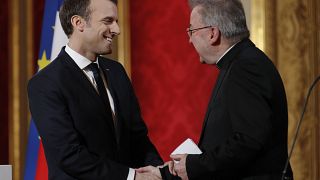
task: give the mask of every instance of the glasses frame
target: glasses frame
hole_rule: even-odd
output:
[[[193,33],[199,30],[208,28],[212,28],[213,26],[212,25],[200,27],[198,28],[193,28],[192,30],[191,25],[190,23],[190,25],[187,29],[186,31],[189,37],[191,37]]]

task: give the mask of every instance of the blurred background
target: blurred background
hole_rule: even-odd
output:
[[[187,0],[163,0],[159,1],[145,0],[119,0],[118,4],[121,33],[114,45],[114,52],[110,57],[122,63],[131,79],[136,93],[141,106],[143,117],[149,129],[150,136],[165,161],[175,147],[189,137],[198,142],[204,116],[211,92],[219,72],[216,67],[200,64],[198,55],[188,41],[186,30],[189,24],[189,10]],[[50,60],[50,57],[41,57],[40,46],[42,26],[47,21],[44,17],[46,0],[2,0],[0,7],[0,142],[0,164],[13,164],[13,180],[28,179],[41,179],[40,176],[25,177],[29,129],[31,117],[29,112],[26,87],[28,81],[37,71],[39,66],[44,58]],[[290,146],[308,89],[316,76],[320,75],[320,0],[242,0],[246,11],[247,23],[251,32],[251,38],[257,46],[269,56],[277,67],[283,79],[287,93],[289,116],[289,137],[288,142]],[[320,180],[320,93],[318,84],[312,93],[292,157],[291,162],[296,180]],[[40,156],[33,164],[40,167]],[[45,164],[40,171],[46,173]],[[36,155],[41,151],[37,148]]]

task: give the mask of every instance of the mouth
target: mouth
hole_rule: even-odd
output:
[[[104,36],[104,37],[111,45],[112,41],[112,37],[108,36]]]

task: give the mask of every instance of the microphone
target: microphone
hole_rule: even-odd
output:
[[[316,84],[320,79],[320,76],[318,76],[314,81],[310,87],[308,91],[308,93],[304,104],[302,113],[296,129],[292,143],[289,155],[286,162],[284,169],[282,173],[282,177],[281,180],[289,180],[293,178],[286,176],[286,173],[289,163],[297,138],[300,128],[304,115],[308,101],[308,100],[313,89]]]

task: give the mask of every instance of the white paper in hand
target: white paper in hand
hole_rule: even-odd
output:
[[[196,144],[189,138],[187,139],[174,150],[171,154],[171,155],[180,154],[201,154],[202,152]]]

